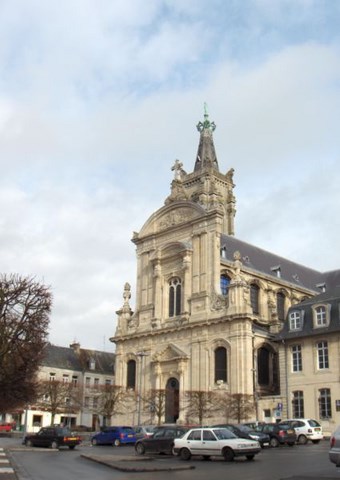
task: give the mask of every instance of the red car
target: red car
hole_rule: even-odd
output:
[[[0,423],[0,433],[3,432],[11,432],[13,427],[11,423]]]

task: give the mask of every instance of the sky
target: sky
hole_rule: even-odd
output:
[[[214,139],[220,170],[223,174],[233,167],[236,202],[235,235],[242,240],[317,270],[326,271],[340,269],[340,166],[340,0],[115,0],[0,0],[0,272],[32,277],[38,282],[50,286],[53,296],[49,335],[50,342],[64,347],[77,340],[83,348],[115,351],[110,339],[115,333],[117,312],[122,306],[125,281],[132,285],[131,306],[133,310],[136,279],[136,251],[131,239],[134,231],[138,232],[151,214],[164,205],[173,177],[172,166],[178,158],[187,172],[193,171],[199,138],[195,125],[203,119],[203,104],[207,102],[210,120],[217,124]]]

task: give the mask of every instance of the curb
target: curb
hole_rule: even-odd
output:
[[[81,457],[100,464],[105,465],[116,470],[126,472],[150,472],[171,471],[175,471],[192,470],[196,467],[192,465],[174,466],[155,466],[153,467],[149,466],[145,467],[145,462],[155,460],[151,457],[143,457],[143,459],[134,457],[133,456],[127,457],[121,457],[114,459],[110,456],[98,456],[82,454]],[[137,463],[140,462],[140,465],[131,466],[131,462]]]

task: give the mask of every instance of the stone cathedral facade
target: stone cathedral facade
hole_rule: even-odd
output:
[[[234,221],[236,212],[233,177],[234,171],[231,167],[224,174],[220,171],[213,140],[214,125],[205,111],[203,122],[198,123],[199,143],[193,171],[188,174],[177,159],[172,169],[174,175],[170,193],[161,207],[148,218],[138,233],[134,233],[132,240],[136,247],[137,263],[136,304],[133,311],[130,305],[130,284],[125,284],[123,305],[118,313],[116,332],[110,340],[116,344],[115,383],[136,393],[136,410],[126,415],[125,421],[135,425],[139,421],[143,423],[150,421],[150,416],[143,407],[141,398],[150,390],[166,390],[167,398],[163,421],[187,423],[185,393],[194,391],[215,392],[230,394],[240,393],[254,396],[254,418],[268,421],[288,414],[286,383],[286,365],[282,360],[281,343],[278,339],[289,308],[320,293],[317,286],[327,280],[327,275],[305,267],[242,241],[235,236]],[[218,411],[209,422],[223,421]]]

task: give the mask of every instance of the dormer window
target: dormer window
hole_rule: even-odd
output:
[[[300,311],[294,311],[289,314],[289,329],[292,331],[297,330],[301,330],[302,328],[302,316]]]
[[[89,369],[91,370],[95,370],[95,360],[94,358],[90,358],[89,363]]]
[[[225,245],[223,245],[220,250],[220,256],[225,259],[226,257],[227,259],[227,249]]]
[[[313,308],[313,320],[314,328],[318,328],[328,326],[329,322],[329,310],[328,306],[324,305],[314,305]]]

